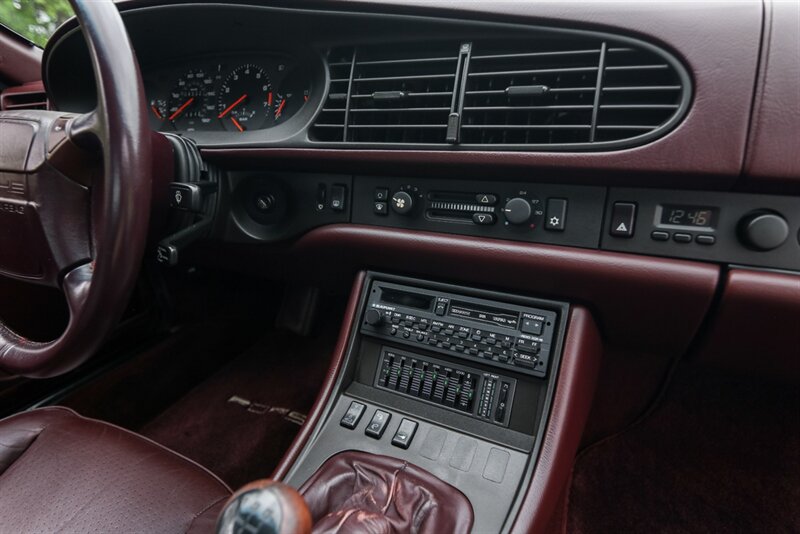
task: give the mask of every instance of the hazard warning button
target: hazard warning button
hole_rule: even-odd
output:
[[[610,222],[610,236],[628,238],[633,236],[634,232],[636,213],[636,204],[631,202],[614,202]]]

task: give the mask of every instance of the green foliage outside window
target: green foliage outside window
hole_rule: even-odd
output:
[[[73,12],[68,0],[0,0],[0,23],[21,35],[40,47],[44,47],[48,39],[59,25],[72,16]]]

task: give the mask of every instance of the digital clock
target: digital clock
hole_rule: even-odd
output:
[[[668,226],[676,226],[698,228],[714,228],[716,223],[718,208],[696,206],[674,205],[661,205],[661,211],[660,224]]]

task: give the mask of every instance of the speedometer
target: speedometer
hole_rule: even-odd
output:
[[[214,78],[201,69],[195,69],[188,72],[178,80],[170,94],[169,105],[167,110],[167,120],[173,123],[177,130],[192,131],[208,129],[212,120],[215,93],[214,88]]]
[[[242,132],[261,128],[268,117],[273,98],[271,84],[269,78],[263,69],[252,64],[245,64],[234,69],[223,82],[219,94],[217,108],[217,117],[227,130]]]

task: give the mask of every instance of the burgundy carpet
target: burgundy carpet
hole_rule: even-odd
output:
[[[256,479],[269,476],[301,427],[294,421],[296,414],[288,415],[287,410],[306,414],[312,406],[327,371],[337,332],[330,331],[315,337],[303,338],[287,333],[272,334],[198,386],[139,431],[145,435],[166,446],[191,458],[213,471],[234,488]]]
[[[629,533],[765,533],[800,532],[800,388],[796,385],[765,383],[749,377],[726,375],[719,371],[707,371],[684,365],[677,373],[661,404],[647,419],[620,435],[601,442],[583,452],[576,462],[569,499],[567,532],[580,534],[622,532]]]

